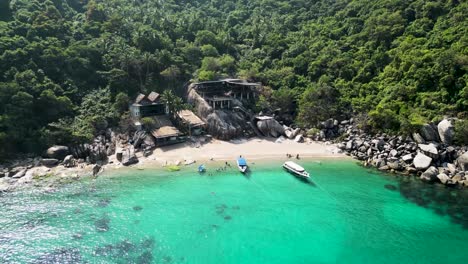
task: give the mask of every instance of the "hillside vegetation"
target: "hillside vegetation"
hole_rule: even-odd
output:
[[[240,0],[37,0],[0,1],[0,157],[12,152],[38,152],[48,145],[87,141],[102,128],[117,124],[125,113],[128,100],[140,92],[171,90],[182,96],[184,84],[192,79],[205,80],[237,76],[264,83],[267,87],[258,103],[258,110],[277,109],[293,117],[298,124],[311,127],[323,119],[361,116],[365,128],[407,133],[421,124],[448,115],[466,119],[468,107],[468,2],[455,0]]]

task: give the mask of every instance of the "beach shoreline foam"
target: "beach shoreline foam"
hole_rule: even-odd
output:
[[[203,143],[196,141],[190,141],[180,144],[156,148],[151,155],[145,157],[142,152],[136,153],[139,162],[131,166],[124,166],[116,159],[116,155],[109,156],[108,162],[101,165],[100,173],[113,173],[121,170],[130,169],[160,169],[172,165],[185,166],[196,164],[205,164],[209,163],[213,166],[222,166],[224,162],[233,163],[235,159],[241,155],[251,164],[256,161],[282,161],[290,159],[296,159],[296,154],[301,159],[307,160],[312,159],[352,159],[344,154],[334,145],[310,141],[303,143],[299,143],[289,139],[284,140],[279,143],[274,139],[264,138],[252,138],[250,139],[241,139],[226,141],[213,139],[207,142]],[[92,177],[95,165],[91,164],[81,164],[76,167],[67,168],[62,165],[51,168],[41,166],[33,168],[28,171],[27,177],[24,177],[17,181],[13,179],[5,178],[0,182],[0,186],[3,191],[11,191],[18,188],[30,186],[38,187],[41,185],[53,190],[59,182],[68,182],[87,177]],[[290,158],[286,157],[288,153],[292,156]]]

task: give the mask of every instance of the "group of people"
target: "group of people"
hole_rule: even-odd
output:
[[[287,158],[291,158],[294,156],[288,153],[286,154]],[[299,154],[296,154],[296,159],[300,159]]]

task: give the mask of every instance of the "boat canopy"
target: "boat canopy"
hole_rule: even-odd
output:
[[[247,166],[247,163],[245,159],[243,158],[238,158],[237,161],[239,166]]]
[[[198,171],[201,172],[205,171],[206,169],[204,164],[203,164],[198,167]]]
[[[301,172],[305,171],[305,169],[299,165],[294,162],[290,161],[286,161],[288,162],[285,162],[285,166],[286,165],[296,171]]]

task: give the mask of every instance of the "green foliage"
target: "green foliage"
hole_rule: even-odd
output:
[[[455,123],[454,134],[454,140],[455,144],[460,145],[468,145],[468,120],[464,119],[460,120],[457,120]]]
[[[130,100],[129,96],[127,94],[120,92],[122,93],[117,94],[115,101],[113,105],[113,109],[115,110],[117,114],[121,115],[127,111],[128,111]]]
[[[170,116],[171,114],[174,119],[176,117],[177,113],[185,108],[185,106],[182,99],[176,95],[170,90],[165,90],[161,96],[162,101],[167,105],[169,112]]]
[[[339,93],[337,89],[325,83],[319,83],[317,84],[313,84],[306,89],[299,101],[299,107],[298,122],[305,126],[316,126],[321,121],[338,116],[341,111],[339,100]]]
[[[56,133],[54,126],[64,121],[77,129],[56,137],[66,142],[88,138],[107,123],[116,123],[116,118],[126,111],[124,94],[133,99],[139,92],[171,90],[181,96],[184,84],[193,78],[201,81],[240,76],[272,88],[273,92],[260,98],[259,108],[283,108],[304,125],[312,125],[329,117],[340,118],[351,114],[369,116],[369,122],[375,129],[412,131],[419,124],[417,120],[432,120],[444,115],[466,116],[468,112],[468,26],[467,21],[468,1],[420,0],[399,1],[377,0],[308,1],[304,0],[186,1],[134,1],[118,0],[60,1],[16,0],[0,2],[0,140],[5,143],[2,153],[39,151],[54,138],[45,136]],[[82,103],[87,95],[106,87],[108,100],[91,107],[90,102]],[[101,109],[98,105],[110,107],[98,115],[89,108]],[[413,112],[421,117],[410,117]]]
[[[146,131],[151,131],[155,129],[156,127],[156,123],[154,119],[150,117],[145,117],[141,119],[141,122],[143,126]]]

